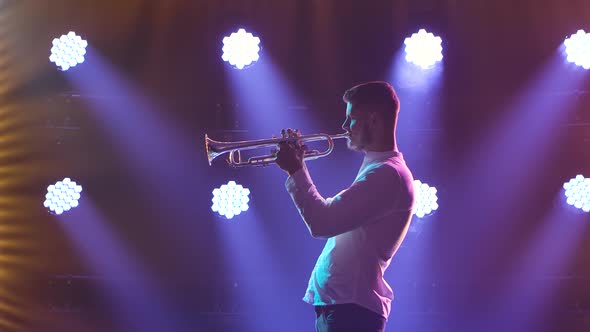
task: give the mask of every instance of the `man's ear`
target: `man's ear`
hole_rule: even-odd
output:
[[[369,117],[369,122],[374,125],[375,124],[378,122],[377,113],[378,112],[370,112]]]

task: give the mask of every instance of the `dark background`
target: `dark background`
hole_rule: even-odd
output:
[[[416,178],[438,187],[440,210],[418,221],[388,270],[387,279],[396,293],[387,331],[587,331],[590,327],[589,216],[564,204],[562,185],[577,174],[590,175],[590,125],[588,72],[564,62],[560,48],[564,38],[580,29],[589,29],[590,3],[583,1],[276,1],[264,0],[240,1],[86,1],[55,0],[49,1],[4,1],[0,7],[1,41],[0,53],[1,141],[0,203],[3,209],[0,248],[5,290],[0,292],[0,325],[7,330],[38,331],[99,331],[170,330],[211,331],[313,331],[312,308],[300,301],[311,270],[324,242],[310,237],[283,187],[286,176],[275,167],[235,170],[218,161],[208,167],[203,142],[205,132],[219,140],[269,138],[280,131],[282,114],[305,117],[303,133],[339,133],[344,116],[343,90],[367,80],[388,80],[395,86],[402,103],[398,133],[399,145]],[[273,67],[296,98],[278,99],[263,76],[251,75],[257,104],[276,113],[260,113],[237,98],[230,77],[238,74],[221,61],[221,38],[244,26],[262,39],[261,64]],[[404,39],[421,27],[443,37],[444,58],[437,88],[426,92],[411,78],[397,79],[390,67]],[[353,180],[362,158],[337,142],[332,156],[307,163],[317,186],[326,197],[335,194]],[[210,211],[211,189],[232,179],[252,189],[251,210],[229,222]],[[51,40],[73,29],[91,44],[86,62],[63,73],[48,61]],[[48,214],[41,205],[48,184],[68,176],[85,187],[79,207],[62,217]],[[130,88],[115,95],[102,72],[105,66]],[[132,300],[113,305],[110,295],[123,289]],[[118,245],[103,240],[89,225],[104,227]],[[166,303],[166,318],[155,304],[137,305],[144,300]],[[127,133],[132,143],[126,146],[123,135],[110,135],[112,127]],[[266,124],[276,131],[259,132],[253,123]],[[100,114],[104,106],[112,108],[107,122]],[[141,96],[142,104],[127,96],[130,90]],[[153,297],[142,292],[148,288],[161,295]],[[133,269],[121,259],[129,256]]]

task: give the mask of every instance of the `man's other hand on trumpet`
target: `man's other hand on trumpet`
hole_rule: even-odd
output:
[[[305,167],[304,155],[308,147],[298,140],[287,140],[278,144],[277,158],[276,162],[279,167],[290,175]],[[302,136],[299,130],[294,130],[290,129],[282,129],[281,134],[282,138],[297,138]]]

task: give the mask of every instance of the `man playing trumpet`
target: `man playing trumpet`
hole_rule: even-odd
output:
[[[355,180],[350,186],[331,198],[323,198],[314,185],[304,161],[305,148],[303,144],[295,140],[279,144],[276,162],[278,166],[289,174],[286,187],[310,232],[313,237],[327,238],[327,242],[311,274],[307,290],[303,300],[315,307],[316,315],[316,331],[326,332],[349,331],[375,332],[384,330],[393,297],[392,290],[384,279],[384,273],[408,231],[414,205],[413,177],[397,147],[396,140],[396,128],[399,109],[399,100],[392,86],[385,82],[368,82],[351,88],[345,92],[343,99],[346,104],[346,118],[342,127],[349,135],[347,142],[349,149],[365,153],[364,159]],[[293,138],[300,137],[299,132],[288,129],[282,136]]]

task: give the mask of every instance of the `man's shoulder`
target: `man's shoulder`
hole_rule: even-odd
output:
[[[375,177],[380,178],[400,178],[402,173],[406,173],[405,172],[404,168],[408,169],[407,168],[389,159],[387,159],[375,163],[371,166],[367,173],[375,175]]]
[[[388,172],[398,177],[402,180],[413,180],[412,172],[411,171],[403,159],[398,157],[393,157],[383,161],[379,167],[384,172]]]

